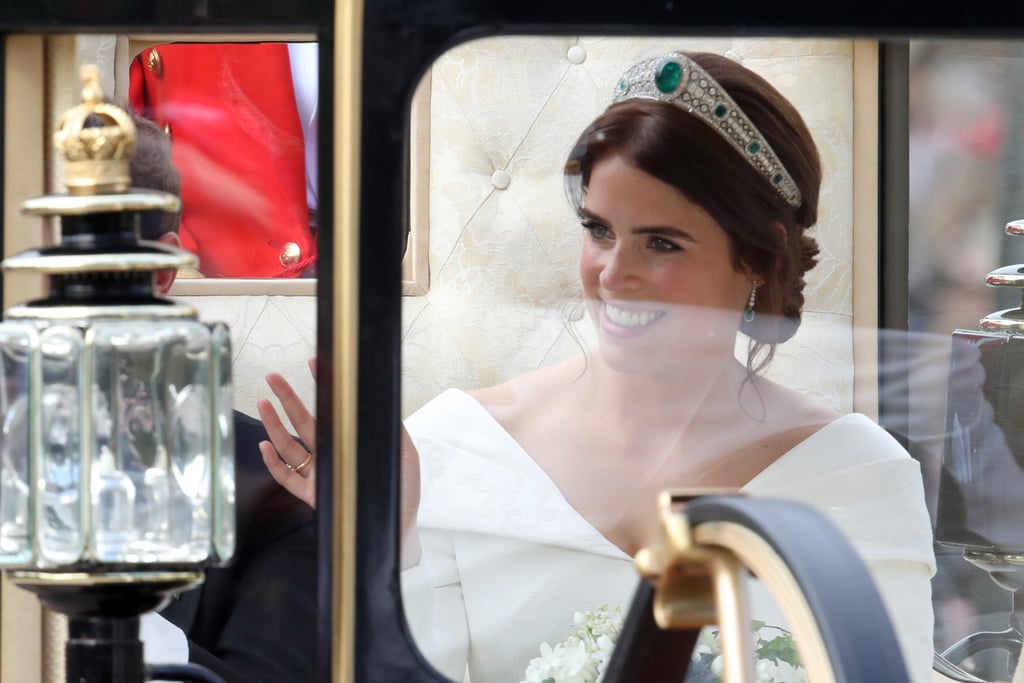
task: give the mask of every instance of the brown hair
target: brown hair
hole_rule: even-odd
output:
[[[166,192],[180,197],[181,187],[180,175],[172,161],[170,137],[154,122],[134,112],[130,112],[136,128],[137,138],[135,151],[130,162],[131,185],[135,187]],[[164,234],[177,231],[179,227],[180,213],[148,212],[141,215],[141,238],[154,241]]]
[[[620,154],[639,169],[676,188],[711,215],[729,236],[734,267],[747,266],[765,281],[758,289],[754,321],[742,323],[741,330],[752,339],[748,368],[760,369],[772,359],[775,344],[791,338],[799,326],[804,300],[805,273],[814,266],[819,246],[805,231],[816,222],[822,165],[812,137],[797,109],[761,76],[727,58],[714,53],[684,53],[710,74],[728,92],[769,143],[801,192],[803,202],[796,208],[789,205],[766,178],[703,121],[675,104],[645,99],[625,100],[606,109],[579,137],[565,164],[565,181],[570,200],[578,214],[582,208],[591,173],[598,161]]]

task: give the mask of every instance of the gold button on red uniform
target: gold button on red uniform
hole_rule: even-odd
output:
[[[146,65],[148,70],[157,78],[161,78],[163,74],[163,66],[160,54],[156,48],[152,48],[146,51]]]
[[[287,268],[296,265],[301,259],[301,249],[297,243],[289,242],[282,247],[279,258],[279,261],[282,266]]]

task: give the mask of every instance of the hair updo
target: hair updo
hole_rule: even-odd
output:
[[[760,75],[725,57],[710,53],[685,52],[725,89],[762,134],[801,191],[802,203],[792,208],[770,182],[705,122],[675,104],[647,99],[631,99],[612,105],[582,132],[564,166],[567,191],[575,210],[580,213],[594,165],[611,156],[619,154],[646,173],[680,190],[687,198],[703,208],[728,234],[734,267],[747,266],[764,281],[758,288],[754,321],[743,321],[741,329],[752,341],[748,364],[753,369],[764,367],[774,354],[774,345],[790,339],[799,327],[804,301],[805,274],[815,265],[819,246],[806,230],[816,223],[822,173],[819,155],[811,134],[796,108]]]

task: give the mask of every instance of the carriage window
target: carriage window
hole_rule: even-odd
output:
[[[315,86],[317,44],[304,34],[294,34],[294,44],[238,34],[225,43],[166,43],[142,36],[87,35],[20,36],[7,42],[9,91],[6,101],[5,246],[9,254],[41,246],[44,241],[40,218],[20,215],[20,202],[40,195],[65,192],[61,163],[42,142],[51,140],[59,116],[82,99],[79,65],[98,65],[105,96],[137,112],[135,153],[129,170],[134,188],[178,193],[178,183],[189,189],[181,224],[174,215],[146,214],[139,223],[143,238],[173,246],[179,244],[201,256],[196,270],[178,272],[173,288],[166,277],[157,278],[153,293],[193,307],[203,322],[228,324],[231,337],[231,386],[218,397],[236,409],[224,418],[234,425],[237,530],[235,560],[228,568],[210,568],[202,587],[182,593],[146,625],[160,624],[148,634],[147,651],[157,657],[184,661],[190,649],[210,654],[210,667],[242,679],[314,680],[317,619],[316,582],[281,582],[287,576],[315,577],[319,569],[315,512],[274,483],[260,455],[259,443],[267,438],[257,417],[256,400],[271,396],[264,375],[273,369],[288,373],[305,404],[315,406],[315,384],[305,365],[316,352],[316,234],[307,169],[315,164],[315,153],[307,158],[302,131],[283,139],[282,148],[294,153],[293,164],[259,162],[256,166],[279,175],[255,173],[249,154],[260,156],[257,147],[279,129],[256,113],[268,108],[290,109],[293,122],[311,120],[291,79],[290,48],[294,46]],[[121,405],[112,405],[116,457],[147,463],[146,481],[128,482],[140,492],[134,514],[142,518],[147,504],[155,507],[160,484],[170,478],[166,443],[178,444],[186,427],[167,423],[165,405],[203,406],[190,387],[162,386],[151,355],[146,357],[123,384]],[[48,613],[42,618],[50,677],[63,678],[62,616]],[[234,214],[244,214],[249,228],[258,219],[281,227],[286,213],[303,236],[238,236]],[[4,292],[9,305],[37,297],[43,277],[31,272],[23,280],[5,277]],[[270,263],[267,270],[202,272],[205,263],[240,263],[259,250]],[[25,617],[24,636],[30,635],[39,610],[16,602],[23,591],[5,587],[3,604]],[[12,679],[40,678],[19,668],[40,665],[30,657],[4,657],[5,673],[13,666]],[[192,492],[202,477],[215,478],[202,467],[203,453],[186,477],[174,466],[174,482],[188,481]],[[252,187],[260,178],[295,191],[293,202]],[[273,622],[280,626],[262,646],[252,625]],[[217,219],[193,231],[187,218],[210,210]],[[230,70],[222,65],[237,48],[251,59]],[[155,647],[155,641],[170,638],[183,645],[177,653]],[[262,80],[273,72],[286,87],[276,94]],[[201,233],[221,242],[206,260]],[[181,45],[206,51],[202,57],[183,56],[174,49]],[[269,50],[263,63],[245,49],[253,45]],[[300,245],[293,264],[286,248],[290,241]],[[210,285],[189,291],[177,285],[187,281]],[[5,643],[22,635],[11,629],[4,631]],[[234,655],[243,640],[249,650],[243,658]],[[202,89],[216,85],[226,88],[213,94]],[[280,599],[290,604],[286,614],[280,611]],[[246,68],[256,80],[243,83]],[[147,536],[138,542],[159,546]],[[268,70],[273,56],[279,71]]]
[[[319,195],[317,156],[319,118],[318,49],[316,42],[158,42],[135,40],[128,45],[131,55],[126,97],[133,108],[162,127],[171,138],[174,158],[181,175],[183,211],[179,233],[183,246],[199,256],[198,267],[180,272],[175,294],[198,295],[209,293],[267,291],[267,282],[233,282],[229,280],[275,279],[274,294],[310,294],[318,271]],[[403,292],[412,296],[426,291],[428,285],[425,267],[426,220],[417,220],[403,260]]]
[[[920,681],[931,667],[931,525],[918,464],[876,424],[877,333],[870,303],[877,300],[876,257],[878,54],[875,43],[847,40],[767,40],[567,36],[491,38],[460,45],[436,60],[427,77],[427,127],[428,191],[430,292],[403,301],[402,411],[418,456],[419,479],[404,482],[420,499],[403,499],[403,593],[407,618],[428,660],[454,680],[542,680],[559,666],[557,647],[587,622],[614,640],[616,615],[627,608],[638,578],[631,557],[646,542],[660,489],[688,486],[719,486],[801,499],[838,487],[845,497],[817,505],[875,522],[846,529],[877,569]],[[665,56],[673,50],[709,52],[700,62],[726,79],[749,70],[764,79],[798,111],[820,156],[821,186],[801,175],[799,153],[777,138],[781,161],[766,175],[735,155],[744,184],[733,185],[724,166],[673,175],[673,169],[717,163],[737,147],[759,153],[762,141],[715,127],[734,104],[711,94],[699,144],[677,148],[651,131],[670,119],[676,92],[693,98],[706,80],[686,57]],[[729,250],[765,225],[751,205],[733,213],[721,205],[742,201],[752,184],[762,187],[790,227],[785,239],[800,266],[743,251],[746,267],[733,265]],[[747,342],[769,338],[755,324],[779,325],[799,288],[801,324],[762,369]],[[854,476],[834,439],[841,423],[859,436],[873,433],[885,454]],[[885,524],[873,504],[881,481],[889,484],[883,506],[909,512],[898,519],[899,548],[873,534]],[[802,288],[781,270],[805,268],[802,236],[813,237],[818,257]],[[619,117],[574,149],[578,138],[617,96]],[[619,152],[617,130],[658,141],[639,152]],[[770,600],[758,598],[759,615],[778,627]],[[898,556],[911,577],[887,564]],[[802,191],[817,210],[810,216]]]

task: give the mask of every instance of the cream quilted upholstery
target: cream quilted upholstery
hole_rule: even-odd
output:
[[[202,321],[226,323],[229,327],[232,345],[232,377],[235,387],[235,408],[247,414],[258,417],[254,404],[261,398],[275,400],[265,382],[265,375],[272,370],[280,372],[286,376],[312,411],[315,406],[315,385],[306,365],[307,359],[316,355],[316,296],[257,295],[233,294],[210,296],[174,296],[176,300],[195,306]]]
[[[428,102],[413,121],[421,164],[412,170],[417,194],[425,198],[414,219],[414,231],[429,231],[427,279],[405,289],[420,294],[403,297],[403,416],[449,386],[467,388],[491,384],[578,351],[573,333],[586,340],[590,323],[566,324],[567,313],[579,304],[576,265],[581,232],[564,199],[560,167],[576,135],[607,103],[620,71],[641,57],[673,49],[703,49],[727,54],[764,75],[798,106],[816,136],[826,170],[817,236],[822,248],[821,264],[811,273],[804,324],[796,338],[781,347],[769,375],[814,394],[841,411],[853,406],[853,293],[854,43],[848,40],[786,39],[602,38],[567,36],[488,38],[461,45],[441,57],[429,72]],[[237,408],[251,414],[257,398],[269,395],[262,377],[272,368],[284,371],[310,406],[316,393],[304,361],[315,353],[315,298],[253,293],[183,297],[198,307],[203,319],[226,321],[232,328]],[[91,60],[113,50],[105,43],[78,47]],[[874,298],[874,279],[860,283],[860,289]]]
[[[564,195],[560,168],[577,134],[607,104],[620,72],[639,58],[675,49],[699,49],[724,53],[761,73],[796,104],[816,136],[826,170],[817,236],[822,250],[820,265],[811,273],[804,324],[796,338],[781,347],[769,375],[816,395],[838,410],[850,410],[853,402],[852,240],[853,212],[853,42],[841,40],[696,39],[671,38],[595,38],[573,37],[487,38],[458,46],[437,61],[430,72],[429,168],[415,169],[417,181],[429,184],[429,286],[425,295],[403,299],[403,412],[407,415],[446,387],[469,388],[491,384],[578,351],[564,317],[579,301],[577,262],[581,232]],[[590,325],[583,320],[574,328],[585,339]]]

